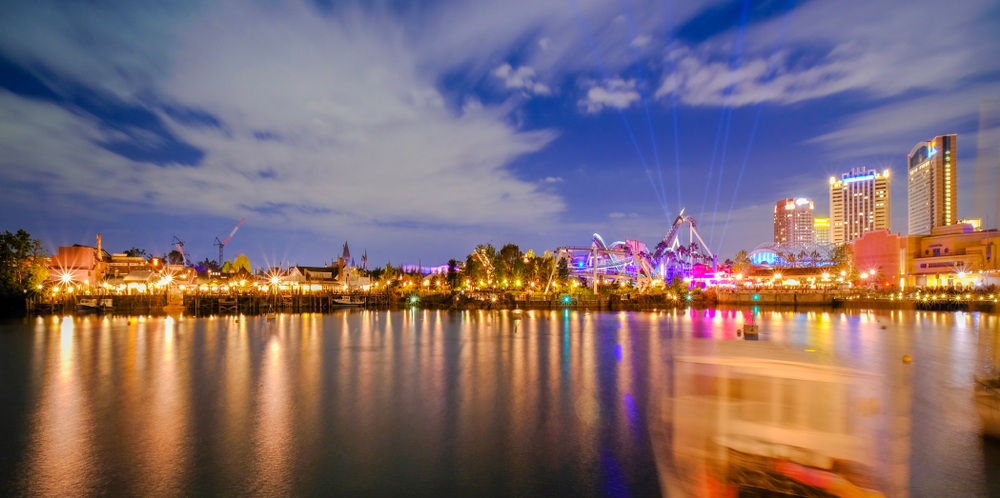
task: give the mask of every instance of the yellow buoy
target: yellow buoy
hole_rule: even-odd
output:
[[[910,355],[904,355],[902,359],[903,363],[904,363],[908,364],[912,362],[912,359]]]

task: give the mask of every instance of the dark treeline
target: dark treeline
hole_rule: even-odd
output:
[[[0,316],[23,315],[26,311],[26,300],[36,295],[48,276],[46,261],[48,254],[40,240],[32,238],[29,233],[19,229],[16,233],[6,231],[0,235]]]

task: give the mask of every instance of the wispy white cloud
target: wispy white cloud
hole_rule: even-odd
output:
[[[536,81],[536,75],[535,70],[530,67],[522,66],[515,69],[509,64],[505,63],[493,70],[493,75],[503,81],[507,89],[519,89],[529,94],[542,95],[548,95],[552,92],[546,85]]]
[[[926,9],[917,8],[905,2],[871,2],[860,0],[830,1],[808,2],[792,10],[787,17],[749,27],[737,64],[732,65],[735,31],[725,32],[698,46],[673,49],[666,58],[676,69],[665,75],[655,95],[661,97],[674,93],[682,102],[693,105],[746,105],[764,102],[791,104],[848,91],[861,91],[874,98],[891,97],[910,90],[949,91],[959,87],[967,79],[1000,71],[1000,59],[994,56],[1000,49],[1000,39],[993,33],[997,27],[988,14],[996,3],[985,0],[970,0],[935,14],[933,22],[928,22]]]
[[[577,103],[588,113],[596,113],[605,108],[624,109],[638,102],[641,98],[636,88],[636,83],[635,79],[625,80],[618,78],[613,78],[601,84],[592,83],[585,96]]]
[[[142,206],[154,212],[208,213],[235,217],[250,214],[258,225],[331,231],[381,227],[473,227],[482,231],[548,225],[563,209],[563,199],[534,182],[520,180],[504,168],[513,159],[542,149],[557,135],[551,130],[520,131],[508,122],[509,109],[469,103],[459,115],[448,109],[431,76],[423,73],[396,26],[361,11],[346,12],[337,19],[320,16],[303,4],[250,4],[225,1],[185,28],[183,40],[171,53],[169,73],[146,89],[161,98],[208,111],[225,123],[226,129],[184,127],[162,116],[180,138],[206,152],[198,167],[163,167],[131,161],[94,145],[106,137],[98,123],[59,107],[4,93],[0,137],[0,180],[37,183],[47,192]],[[264,129],[277,139],[260,141],[254,132]]]
[[[652,37],[645,35],[640,35],[635,38],[631,41],[630,46],[638,48],[642,48],[648,46],[652,40]]]

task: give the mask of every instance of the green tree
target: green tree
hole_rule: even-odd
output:
[[[568,262],[566,258],[560,258],[557,264],[557,280],[560,285],[565,284],[568,279],[570,274],[569,269]]]
[[[46,259],[48,255],[40,240],[31,238],[29,233],[22,229],[14,233],[7,231],[0,235],[0,295],[12,297],[24,297],[37,291],[37,287],[47,279]]]
[[[175,249],[171,251],[166,255],[165,259],[167,264],[174,265],[184,265],[184,260],[183,256],[181,252]]]
[[[146,258],[147,254],[146,250],[137,248],[133,246],[132,248],[124,251],[125,255],[131,257],[141,257]]]
[[[473,253],[467,257],[466,272],[467,278],[476,283],[480,280],[487,282],[492,281],[495,283],[503,277],[503,269],[500,263],[500,255],[491,243],[477,245]]]
[[[240,254],[234,261],[230,268],[230,272],[233,273],[245,272],[247,274],[252,274],[252,268],[248,259],[245,254]]]
[[[450,287],[453,291],[459,287],[458,262],[456,259],[449,259],[448,263],[447,282]]]
[[[732,271],[739,274],[748,275],[752,268],[752,264],[750,259],[746,250],[741,250],[735,255],[735,260],[732,266]]]
[[[523,276],[524,266],[522,254],[519,248],[516,244],[508,243],[501,248],[497,260],[498,272],[498,277],[509,281],[511,286],[515,280],[519,280]],[[499,275],[502,271],[502,277]]]
[[[396,276],[396,270],[391,264],[391,262],[388,262],[383,271],[381,277],[383,283],[390,283]]]
[[[485,280],[485,278],[483,266],[478,257],[474,254],[467,255],[465,267],[463,271],[466,279],[468,279],[473,286],[477,285],[479,280]]]
[[[213,260],[206,258],[205,260],[196,264],[196,272],[202,273],[208,271],[219,271],[220,269],[217,262]]]

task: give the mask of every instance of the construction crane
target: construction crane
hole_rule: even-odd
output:
[[[182,263],[187,269],[193,266],[184,250],[185,242],[180,240],[177,236],[173,236],[173,243],[181,254],[182,258]]]
[[[230,240],[245,220],[244,217],[232,230],[226,239],[221,242],[217,236],[215,245],[219,247],[219,258],[218,263],[220,267],[224,264],[223,253],[224,247]]]

